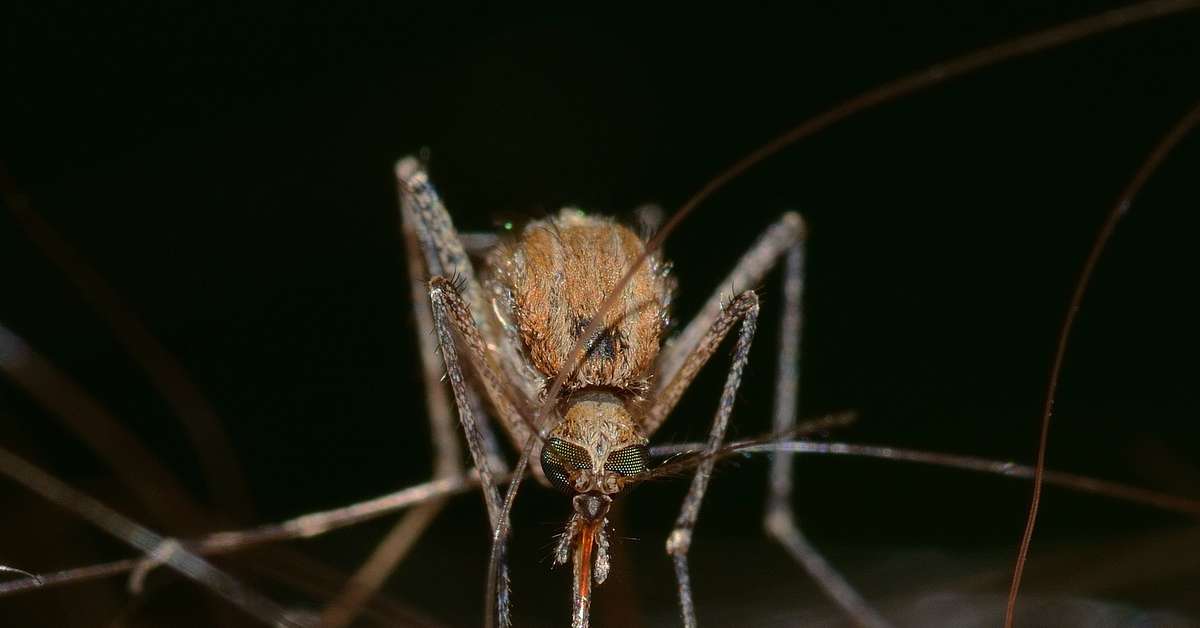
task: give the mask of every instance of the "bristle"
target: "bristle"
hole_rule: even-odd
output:
[[[579,524],[580,520],[578,515],[574,515],[569,522],[567,526],[559,536],[559,540],[555,550],[554,564],[559,565],[567,563],[570,558],[571,543],[578,532]]]
[[[606,579],[610,571],[609,542],[605,529],[609,523],[607,517],[601,523],[597,529],[595,538],[596,548],[596,556],[593,571],[593,581],[598,585],[603,583]]]

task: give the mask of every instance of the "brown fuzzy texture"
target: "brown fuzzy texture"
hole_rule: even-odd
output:
[[[498,248],[491,261],[499,289],[492,292],[506,297],[496,304],[517,334],[533,367],[549,381],[565,363],[578,337],[623,276],[644,249],[645,243],[630,229],[608,218],[588,216],[566,208],[557,217],[529,224],[515,243]],[[637,396],[645,392],[659,349],[672,289],[670,278],[656,255],[639,268],[614,307],[605,314],[605,325],[593,340],[586,358],[564,383],[567,391],[593,386],[615,389]]]

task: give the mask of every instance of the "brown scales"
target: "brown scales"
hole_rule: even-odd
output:
[[[576,210],[564,209],[555,217],[529,224],[514,243],[497,248],[488,263],[495,270],[493,294],[503,295],[496,309],[514,326],[530,363],[547,381],[553,378],[566,360],[579,335],[646,246],[632,230],[609,218],[588,216]],[[563,389],[569,392],[589,387],[603,387],[633,397],[646,392],[667,318],[673,283],[657,255],[647,264],[642,265],[622,293],[619,301],[606,315],[603,327],[591,343],[588,355],[566,381]]]

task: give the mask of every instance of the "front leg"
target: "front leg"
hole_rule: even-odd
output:
[[[643,426],[646,436],[650,437],[660,427],[701,368],[711,356],[716,347],[707,345],[709,330],[719,323],[726,310],[727,290],[757,285],[786,252],[803,247],[805,228],[799,213],[787,212],[761,236],[759,240],[745,253],[731,272],[709,298],[699,312],[677,337],[664,347],[658,361],[658,385],[653,404],[646,413]]]
[[[454,284],[444,277],[435,277],[429,281],[429,293],[432,305],[433,321],[436,336],[458,411],[461,426],[464,432],[473,462],[480,475],[485,502],[493,528],[497,524],[502,501],[496,487],[488,460],[488,450],[468,394],[468,387],[459,359],[459,350],[455,342],[455,331],[462,340],[468,360],[474,367],[499,414],[511,419],[520,415],[512,397],[511,389],[505,389],[499,376],[492,368],[486,357],[486,347],[471,315],[469,306]],[[523,432],[520,436],[520,442],[526,442],[531,435]],[[516,424],[523,429],[524,425],[517,420]]]
[[[478,247],[487,245],[486,239],[471,234],[465,239],[456,229],[447,210],[418,160],[409,156],[397,163],[395,172],[400,192],[402,216],[406,228],[415,233],[429,276],[439,276],[457,279],[462,298],[468,303],[476,326],[492,348],[495,360],[513,385],[520,388],[525,397],[534,398],[540,390],[541,383],[524,365],[520,352],[490,315],[492,306],[486,290],[475,270],[468,253],[473,248],[478,253]],[[516,440],[513,425],[507,423],[508,417],[500,418],[518,450],[524,442]]]
[[[433,328],[437,331],[438,343],[458,408],[458,418],[467,437],[467,447],[478,471],[488,517],[493,531],[497,531],[504,516],[504,502],[500,496],[488,459],[488,452],[468,395],[453,331],[457,331],[467,352],[467,358],[479,374],[479,378],[500,415],[518,412],[514,403],[520,402],[528,406],[528,400],[514,400],[515,389],[502,387],[499,377],[487,360],[486,347],[465,300],[452,282],[444,277],[434,277],[430,282],[430,299],[433,305]],[[500,626],[509,626],[509,577],[503,543],[497,558],[497,614]],[[533,444],[534,432],[528,432],[515,435],[523,443]],[[522,466],[518,462],[516,478],[520,478]],[[515,420],[515,426],[525,429],[523,423]]]
[[[667,551],[672,556],[678,585],[683,624],[687,628],[693,628],[697,625],[691,591],[688,563],[688,555],[692,534],[715,461],[710,455],[721,446],[756,329],[759,307],[757,295],[752,291],[744,293],[723,309],[716,321],[701,340],[697,353],[703,351],[710,356],[737,320],[742,322],[733,359],[704,452],[706,459],[699,465],[667,543]]]

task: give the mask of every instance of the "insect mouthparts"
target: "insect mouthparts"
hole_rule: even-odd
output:
[[[607,513],[612,502],[612,499],[606,495],[594,493],[585,493],[574,496],[572,501],[575,512],[584,518],[590,521],[595,521],[604,517]]]

